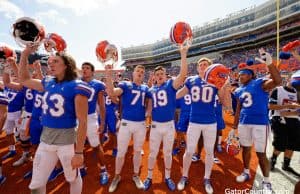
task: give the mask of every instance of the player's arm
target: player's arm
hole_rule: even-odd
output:
[[[153,83],[154,73],[151,71],[149,75],[149,78],[147,84],[150,89],[153,85]]]
[[[116,104],[116,105],[120,103],[120,101],[118,97],[114,96],[112,97],[110,97],[112,102],[112,103]]]
[[[107,78],[106,85],[107,88],[106,89],[107,94],[111,97],[116,97],[122,95],[123,91],[122,89],[118,87],[116,88],[114,87],[113,82],[112,75],[112,71],[111,67],[107,66],[105,67],[106,73],[106,80]]]
[[[153,110],[152,103],[152,99],[150,98],[146,98],[145,101],[146,107],[146,111],[145,115],[146,117],[150,117],[152,114],[152,108]]]
[[[9,57],[7,60],[9,66],[5,67],[5,69],[3,73],[3,82],[5,87],[10,88],[16,90],[21,90],[23,88],[22,84],[16,82],[12,82],[10,78],[10,71],[11,69],[13,73],[18,79],[18,68],[17,66],[15,57]]]
[[[184,82],[188,72],[188,70],[187,56],[188,48],[190,47],[186,46],[180,46],[181,61],[181,65],[179,75],[174,79],[173,83],[173,87],[174,89],[178,89],[179,87],[183,85]]]
[[[239,99],[237,99],[237,103],[236,112],[234,118],[233,126],[232,127],[233,129],[237,129],[239,123],[240,113],[242,106],[242,105]]]
[[[42,80],[43,78],[43,76],[40,62],[41,61],[38,60],[34,61],[33,66],[34,66],[34,70],[36,74],[36,79]]]
[[[106,113],[105,115],[106,111],[105,104],[104,95],[104,91],[100,91],[99,93],[98,91],[98,98],[97,100],[100,111],[100,115],[101,123],[99,127],[99,132],[102,133],[104,129],[106,117]]]
[[[84,158],[83,157],[84,141],[85,143],[87,128],[87,124],[88,104],[88,99],[86,96],[79,94],[75,96],[75,107],[76,115],[78,122],[77,135],[77,139],[75,149],[75,154],[72,159],[71,162],[71,164],[73,168],[79,168],[83,163]]]
[[[184,95],[188,94],[189,91],[187,87],[185,86],[182,88],[178,91],[177,91],[176,95],[176,99],[180,99],[180,98],[184,97]]]
[[[295,110],[291,111],[284,111],[280,112],[280,116],[284,117],[291,116],[300,116],[300,112]]]
[[[8,107],[7,105],[0,104],[0,133],[1,135],[4,124],[6,120],[7,115]]]
[[[37,50],[38,46],[36,46],[30,47],[28,46],[22,51],[20,59],[19,75],[20,81],[23,85],[23,86],[40,91],[43,91],[44,89],[43,84],[42,86],[41,80],[31,78],[30,75],[28,68],[28,59],[29,55]]]

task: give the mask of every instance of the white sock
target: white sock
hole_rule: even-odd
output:
[[[148,169],[148,173],[147,178],[152,179],[153,175],[153,170],[152,169]]]
[[[73,182],[70,182],[70,194],[77,194],[82,192],[82,179],[79,173],[78,174],[76,178]]]
[[[149,157],[148,160],[148,178],[151,178],[152,180],[153,170],[155,163],[156,159],[152,157]]]
[[[9,151],[14,151],[15,149],[15,145],[9,145]]]
[[[28,157],[29,155],[29,151],[23,151],[22,156],[23,157]]]
[[[165,179],[169,179],[170,177],[171,169],[165,168]]]
[[[218,136],[218,144],[221,144],[222,140],[222,136]]]
[[[171,152],[169,153],[165,153],[164,155],[165,171],[165,177],[166,179],[170,178],[171,171],[172,161],[172,154]]]
[[[269,183],[270,182],[269,177],[263,177],[263,181]]]
[[[248,169],[244,169],[244,173],[250,174],[250,170]]]

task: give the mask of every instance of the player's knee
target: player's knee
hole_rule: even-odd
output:
[[[187,150],[184,154],[184,157],[191,158],[192,158],[193,154],[193,152],[188,152]]]
[[[6,133],[6,135],[13,135],[14,134],[14,130],[10,128],[6,128],[4,129]]]
[[[163,149],[163,152],[164,156],[172,155],[172,149],[170,148],[165,148],[167,149]]]
[[[150,149],[150,152],[149,157],[156,158],[158,153],[158,150],[152,149]]]
[[[94,149],[95,149],[99,148],[100,142],[101,141],[93,140],[89,139],[90,146]]]
[[[137,155],[135,156],[141,155],[141,150],[137,151],[139,150],[134,150],[134,155]]]
[[[127,151],[126,149],[119,149],[118,147],[117,157],[122,158],[124,158]]]

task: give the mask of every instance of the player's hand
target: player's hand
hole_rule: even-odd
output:
[[[80,168],[83,164],[84,160],[83,154],[76,154],[72,157],[71,162],[72,169]]]
[[[34,70],[35,69],[41,69],[41,65],[40,60],[35,60],[33,63]]]
[[[267,65],[271,65],[273,62],[271,54],[267,52],[262,48],[260,49],[259,50],[260,58],[256,57],[255,60],[256,60]]]
[[[179,46],[179,50],[181,54],[181,55],[185,55],[186,56],[188,52],[188,50],[190,46],[191,45],[187,44],[185,45],[181,45]]]
[[[12,68],[15,64],[16,66],[16,58],[14,57],[8,57],[6,60],[6,61]]]
[[[296,57],[300,57],[299,52],[298,54],[297,48],[295,48],[290,51],[293,56]]]
[[[26,56],[28,56],[33,53],[36,52],[39,46],[40,45],[35,45],[33,46],[27,45],[23,51],[22,54]]]

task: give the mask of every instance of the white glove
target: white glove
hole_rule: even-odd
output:
[[[267,52],[263,49],[261,48],[260,50],[259,48],[260,58],[256,57],[255,60],[260,61],[258,62],[263,63],[267,65],[271,65],[273,61],[272,58],[271,54]]]

